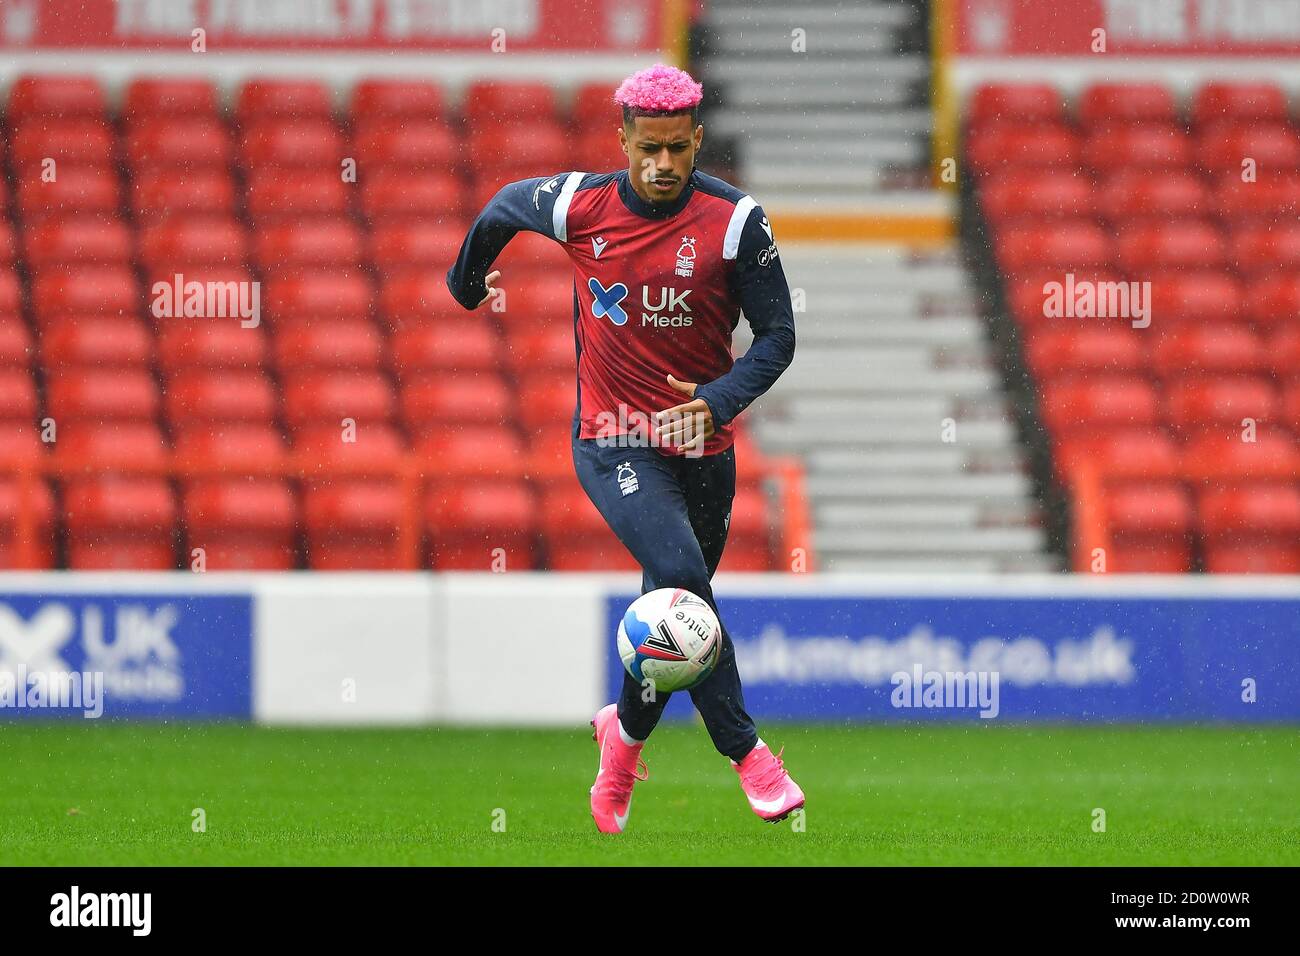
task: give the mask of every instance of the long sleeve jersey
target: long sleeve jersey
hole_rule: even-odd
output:
[[[575,282],[574,323],[578,359],[577,422],[579,438],[596,438],[631,432],[646,421],[653,428],[654,413],[692,400],[669,386],[666,375],[699,385],[694,396],[707,402],[717,431],[705,442],[704,455],[724,451],[734,442],[732,420],[772,385],[793,359],[795,336],[791,297],[768,220],[753,199],[721,180],[694,170],[678,198],[669,204],[650,204],[634,193],[627,171],[601,174],[572,172],[514,182],[502,188],[476,218],[446,279],[451,293],[466,309],[474,309],[485,293],[485,278],[497,256],[519,230],[533,231],[561,244],[572,262]],[[755,336],[747,353],[733,362],[732,336],[742,310]]]

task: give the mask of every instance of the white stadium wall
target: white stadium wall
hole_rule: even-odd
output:
[[[640,586],[635,575],[517,573],[505,574],[152,574],[0,573],[0,682],[17,669],[105,673],[105,715],[116,719],[246,719],[288,725],[581,725],[611,696],[621,674],[613,648],[615,623]],[[1215,577],[1001,577],[938,581],[911,577],[767,574],[719,576],[716,593],[736,647],[750,711],[764,719],[867,720],[966,718],[971,713],[900,711],[890,676],[919,667],[923,672],[998,672],[1002,720],[1203,721],[1300,721],[1300,579]],[[0,719],[70,715],[6,705],[0,689]],[[690,716],[686,694],[669,703],[669,717]]]

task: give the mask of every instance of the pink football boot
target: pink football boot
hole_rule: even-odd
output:
[[[740,764],[733,764],[752,809],[763,821],[775,823],[784,819],[795,810],[804,807],[805,794],[784,769],[781,757],[783,750],[774,756],[766,744],[760,739],[755,747]]]
[[[634,783],[648,779],[648,769],[640,758],[642,743],[630,746],[623,742],[619,729],[616,704],[610,704],[600,710],[591,723],[594,728],[593,739],[597,742],[600,753],[599,771],[591,790],[591,812],[599,831],[603,833],[621,833],[625,827],[630,813],[630,802]]]

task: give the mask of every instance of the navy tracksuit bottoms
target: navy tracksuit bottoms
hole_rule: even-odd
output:
[[[735,450],[695,457],[666,456],[650,446],[621,446],[597,439],[581,439],[574,436],[573,455],[578,479],[603,518],[643,568],[642,593],[665,587],[682,587],[696,594],[718,611],[710,584],[725,546],[735,487]],[[723,623],[721,655],[712,673],[689,692],[718,751],[739,763],[759,739],[754,724],[745,710],[732,639]],[[644,741],[655,727],[671,694],[659,693],[652,702],[642,701],[642,687],[626,671],[617,714],[628,735]]]

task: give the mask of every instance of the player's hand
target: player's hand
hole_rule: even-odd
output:
[[[657,441],[662,445],[676,446],[677,454],[701,453],[705,441],[715,433],[711,409],[703,399],[696,399],[658,412],[655,416],[656,421],[655,434]],[[679,381],[669,373],[667,380],[670,386],[687,397],[693,397],[698,384]]]
[[[478,303],[476,308],[480,307],[491,300],[496,295],[497,290],[494,284],[501,276],[500,270],[494,270],[485,277],[486,295]]]

